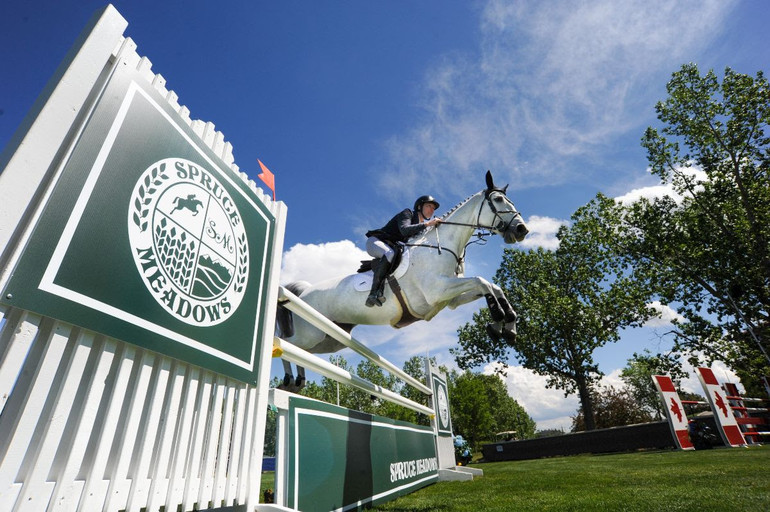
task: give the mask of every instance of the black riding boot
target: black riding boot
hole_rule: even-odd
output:
[[[367,307],[380,306],[385,302],[385,299],[383,291],[384,281],[388,273],[390,264],[384,256],[380,260],[374,263],[372,285],[370,293],[366,300],[365,304]]]

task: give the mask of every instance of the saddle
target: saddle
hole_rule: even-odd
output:
[[[396,278],[392,275],[398,267],[402,261],[405,248],[403,244],[394,243],[389,241],[384,241],[395,250],[395,255],[389,267],[387,274],[386,281],[400,305],[402,312],[402,317],[392,326],[396,328],[402,328],[421,319],[413,314],[407,302],[404,294]],[[357,272],[360,273],[371,271],[374,263],[379,259],[363,260]]]
[[[393,249],[395,254],[393,260],[390,264],[387,275],[390,276],[398,267],[401,262],[405,246],[404,245],[384,240],[386,244]],[[378,261],[380,260],[375,258],[368,260],[362,260],[357,273],[364,273],[372,270],[374,262]]]

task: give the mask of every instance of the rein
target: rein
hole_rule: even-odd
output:
[[[491,235],[497,234],[496,231],[506,231],[517,217],[521,215],[517,210],[506,210],[498,211],[489,196],[491,192],[500,192],[504,195],[506,194],[501,190],[498,189],[494,190],[487,190],[485,199],[496,219],[500,219],[496,226],[488,225],[482,225],[479,221],[484,205],[483,201],[479,207],[477,218],[477,222],[473,224],[467,223],[448,221],[443,221],[435,227],[436,231],[437,245],[427,244],[415,244],[405,243],[404,246],[415,247],[423,247],[437,249],[440,255],[444,249],[455,257],[458,267],[463,264],[467,247],[471,244],[479,241],[470,241],[465,244],[461,256],[451,249],[441,246],[438,227],[443,225],[454,226],[472,227],[477,230],[488,230],[489,233],[482,232],[474,234],[480,239],[484,241],[483,237],[488,234]],[[507,223],[501,218],[501,214],[512,213],[514,214]]]

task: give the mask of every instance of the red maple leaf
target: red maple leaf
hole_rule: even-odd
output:
[[[723,415],[726,417],[728,416],[727,411],[727,407],[720,394],[716,391],[715,392],[715,402],[718,408],[722,410]]]
[[[672,397],[671,400],[671,406],[670,411],[677,416],[679,422],[683,421],[682,420],[682,412],[678,405],[678,404]]]

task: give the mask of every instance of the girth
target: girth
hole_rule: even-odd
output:
[[[397,280],[392,276],[388,276],[387,279],[389,285],[393,293],[400,305],[402,310],[402,314],[399,320],[391,325],[396,328],[401,328],[423,319],[414,315],[407,303],[402,290]]]

